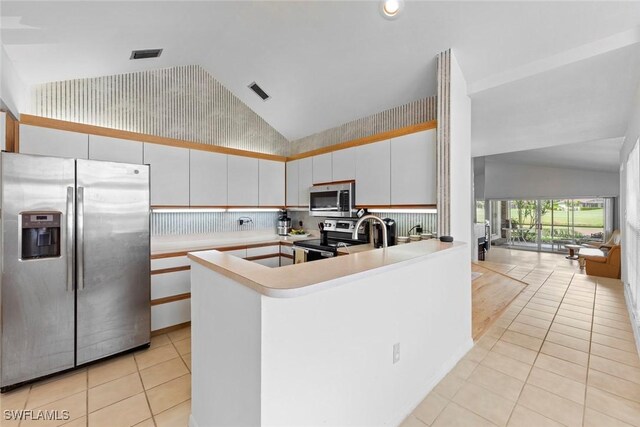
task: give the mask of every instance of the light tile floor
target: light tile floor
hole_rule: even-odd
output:
[[[117,357],[88,367],[22,387],[16,390],[0,395],[0,427],[45,427],[63,425],[67,427],[114,427],[127,426],[150,427],[186,427],[191,409],[191,347],[190,328],[184,328],[170,333],[153,337],[150,348],[142,351]],[[12,410],[29,409],[68,410],[70,417],[67,421],[52,421],[34,420],[18,422],[4,419],[6,409]]]
[[[599,426],[640,426],[640,362],[625,304],[621,281],[587,276],[561,255],[501,252],[494,248],[494,261],[481,264],[524,281],[529,285],[478,341],[474,347],[434,389],[403,423],[401,427],[448,426]]]

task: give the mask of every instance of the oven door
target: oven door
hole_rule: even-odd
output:
[[[294,263],[296,264],[334,257],[335,256],[332,252],[302,247],[293,245],[294,257]]]

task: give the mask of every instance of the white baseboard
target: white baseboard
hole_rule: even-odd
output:
[[[188,427],[199,427],[193,416],[192,412],[189,417]]]
[[[625,300],[629,316],[631,321],[633,333],[635,338],[635,342],[638,353],[640,356],[640,314],[634,309],[632,301],[628,284],[623,284],[624,290]]]

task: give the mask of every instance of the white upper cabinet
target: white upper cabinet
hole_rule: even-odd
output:
[[[259,202],[259,159],[253,158],[230,155],[228,157],[228,206],[258,206]]]
[[[259,206],[266,207],[279,207],[285,205],[285,163],[283,162],[260,159],[259,162]]]
[[[313,184],[332,182],[332,153],[327,153],[312,157]]]
[[[309,190],[312,185],[312,178],[313,162],[311,157],[307,157],[298,160],[298,188],[299,192],[298,203],[299,206],[309,206]]]
[[[437,200],[436,177],[436,129],[405,135],[391,140],[391,205],[422,204],[436,204]]]
[[[227,164],[227,155],[218,153],[196,150],[190,150],[190,206],[227,206],[227,181],[228,177]]]
[[[73,158],[88,159],[88,134],[79,133],[28,125],[20,125],[19,148],[20,153],[60,157]]]
[[[332,181],[340,181],[355,180],[356,176],[356,147],[344,149],[332,152]]]
[[[181,148],[155,144],[144,143],[144,164],[150,164],[151,205],[160,206],[189,206],[189,150]]]
[[[299,205],[299,184],[298,167],[299,163],[297,160],[286,162],[286,205],[294,207]]]
[[[356,148],[356,205],[363,206],[390,205],[391,196],[390,161],[390,140],[360,146]]]
[[[99,160],[125,163],[142,164],[143,160],[143,143],[134,141],[95,135],[89,135],[89,159],[94,160]]]

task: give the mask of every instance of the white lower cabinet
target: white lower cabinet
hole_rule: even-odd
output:
[[[221,251],[228,255],[237,257],[242,258],[246,258],[247,256],[247,249],[241,249],[225,251],[221,249],[219,250]]]
[[[151,275],[151,300],[182,294],[190,292],[190,270],[184,270]]]
[[[144,164],[150,164],[151,205],[160,206],[189,206],[189,150],[181,148],[154,144],[144,143]]]
[[[25,154],[31,154],[57,157],[89,159],[89,135],[87,134],[60,130],[28,125],[20,125],[19,132],[19,152]]]
[[[190,299],[179,300],[164,304],[156,305],[151,307],[151,330],[153,331],[161,329],[191,321],[191,300]]]
[[[228,157],[228,206],[245,206],[254,207],[259,205],[259,159],[253,158],[230,155]]]
[[[95,135],[89,135],[89,149],[88,153],[89,159],[94,160],[108,161],[126,163],[139,164],[143,164],[143,143],[136,141],[122,139]]]
[[[280,245],[271,245],[269,246],[255,247],[251,247],[247,248],[246,256],[248,257],[261,256],[275,254],[279,254],[280,250]]]

